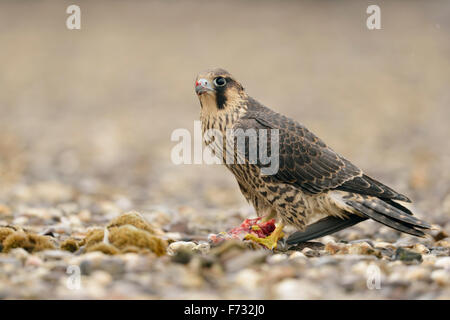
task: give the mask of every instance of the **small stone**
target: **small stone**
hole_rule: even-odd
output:
[[[249,290],[254,290],[258,288],[261,281],[261,274],[252,269],[243,269],[237,273],[236,278],[235,277],[236,284]]]
[[[228,240],[221,243],[217,246],[212,249],[211,252],[214,255],[221,257],[225,256],[227,257],[237,255],[241,253],[243,251],[245,251],[249,249],[249,243],[253,243],[251,242],[244,242],[237,240],[232,239],[234,240]]]
[[[320,253],[317,251],[310,248],[305,248],[300,252],[302,253],[307,257],[316,257],[320,256]]]
[[[276,299],[287,300],[299,300],[314,299],[318,299],[322,298],[322,295],[318,285],[308,280],[286,279],[277,284],[274,289],[274,292],[276,296]]]
[[[431,279],[440,285],[445,286],[449,285],[450,283],[450,273],[448,270],[438,269],[440,270],[436,270],[431,273]]]
[[[411,250],[421,254],[426,254],[430,252],[430,251],[425,245],[418,243],[414,245],[411,249]]]
[[[410,266],[407,271],[405,275],[405,279],[410,281],[425,280],[430,276],[430,272],[427,268],[416,266]]]
[[[326,265],[336,265],[340,262],[335,258],[337,257],[327,256],[322,256],[313,259],[313,263],[315,267],[318,267]],[[348,257],[344,255],[340,256],[338,257]]]
[[[13,249],[9,252],[10,256],[20,260],[23,261],[25,261],[28,257],[30,255],[25,249],[21,248],[16,248],[14,249]]]
[[[423,255],[422,256],[422,260],[423,258],[422,265],[425,266],[434,266],[436,262],[437,258],[435,255],[429,254],[425,254]]]
[[[379,251],[374,249],[369,243],[365,242],[360,242],[362,243],[356,243],[349,246],[348,252],[349,254],[364,255],[380,255]]]
[[[91,220],[92,216],[90,211],[88,210],[81,210],[78,214],[78,219],[83,222],[89,222]]]
[[[445,238],[449,237],[449,234],[445,231],[440,228],[436,230],[431,230],[431,234],[435,241],[439,241]]]
[[[81,220],[77,217],[79,216],[74,215],[70,215],[72,216],[69,216],[67,220],[68,220],[68,224],[72,227],[78,227],[82,225]]]
[[[112,281],[113,279],[111,275],[107,272],[101,270],[97,270],[93,272],[92,273],[89,278],[89,281],[92,281],[99,285],[104,286],[105,286],[109,285]]]
[[[432,247],[430,252],[432,255],[439,256],[449,256],[450,254],[450,248],[440,247]]]
[[[341,254],[346,253],[348,252],[345,244],[332,242],[328,242],[325,246],[324,250],[328,253],[332,255],[337,254]]]
[[[369,262],[367,261],[361,261],[352,266],[352,273],[355,273],[361,275],[366,275],[368,270]]]
[[[291,260],[298,259],[307,259],[307,257],[302,253],[298,251],[296,251],[292,253],[289,257],[289,259],[293,259]]]
[[[121,259],[116,258],[113,256],[109,256],[97,251],[89,253],[82,256],[79,265],[83,275],[89,275],[98,270],[104,271],[112,275],[122,274],[125,269],[125,262]]]
[[[52,217],[51,211],[44,208],[28,208],[22,213],[25,215],[31,217],[36,217],[40,219],[47,220],[51,219]]]
[[[22,265],[21,261],[15,257],[6,257],[0,256],[0,264],[2,268],[2,271],[6,271],[4,269],[5,265],[10,265],[12,266],[12,270],[14,270]]]
[[[417,240],[414,238],[409,236],[405,236],[397,240],[394,244],[397,247],[410,248],[414,246],[416,244]]]
[[[374,246],[375,248],[384,249],[390,249],[395,250],[396,248],[392,243],[384,242],[375,242]]]
[[[450,238],[446,238],[441,240],[440,240],[435,243],[435,246],[438,247],[450,248]]]
[[[265,261],[268,254],[268,250],[256,250],[254,251],[247,251],[233,257],[224,261],[225,269],[229,272],[233,272],[249,267],[253,265],[258,265]]]
[[[38,252],[37,255],[41,258],[45,260],[62,260],[62,259],[70,257],[71,255],[70,253],[62,250],[43,250],[45,251]]]
[[[176,252],[182,250],[188,250],[190,251],[195,250],[193,249],[197,247],[197,244],[193,242],[179,241],[178,241],[170,244],[167,249],[167,253],[170,255],[175,255]]]
[[[178,249],[171,254],[171,261],[173,261],[175,263],[186,264],[190,262],[193,257],[193,253],[192,250],[184,248],[179,248],[181,249]]]
[[[403,248],[398,248],[395,253],[394,259],[406,262],[418,261],[421,262],[422,260],[422,255],[413,251],[407,250]]]
[[[154,260],[155,259],[153,259],[147,255],[142,255],[134,253],[126,253],[121,256],[124,261],[126,265],[126,272],[129,273],[133,273],[148,272]]]
[[[200,243],[197,245],[192,249],[194,252],[198,252],[202,254],[208,254],[210,250],[210,244],[205,242],[201,243]]]
[[[435,262],[435,266],[439,268],[443,268],[447,270],[450,270],[450,257],[438,257]]]
[[[325,236],[320,240],[322,240],[321,242],[325,245],[329,243],[336,243],[336,239],[334,237],[327,235],[329,236]]]
[[[267,263],[271,264],[275,264],[279,263],[288,259],[287,255],[283,254],[276,254],[269,256],[267,259]]]
[[[34,255],[30,255],[25,261],[25,266],[32,266],[37,267],[42,265],[43,263],[43,262],[39,257]]]
[[[165,235],[166,239],[170,239],[169,240],[174,242],[181,241],[181,239],[184,237],[178,232],[166,232]]]
[[[23,226],[28,224],[29,219],[25,216],[20,216],[16,218],[15,218],[12,223],[15,225]]]
[[[348,243],[353,244],[355,244],[366,243],[370,245],[372,247],[374,246],[372,241],[369,239],[356,239],[358,240],[353,240]]]

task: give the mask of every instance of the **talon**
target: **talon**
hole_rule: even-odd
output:
[[[264,238],[260,238],[253,234],[248,234],[243,238],[246,240],[250,240],[259,243],[263,245],[267,248],[271,250],[275,249],[277,247],[277,243],[279,239],[280,239],[285,235],[282,231],[284,227],[284,225],[283,224],[279,224],[272,233],[268,236]]]
[[[258,231],[262,229],[257,225],[253,225],[252,227],[251,225],[251,229],[254,231]]]

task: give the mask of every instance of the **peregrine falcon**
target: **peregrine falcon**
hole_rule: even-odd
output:
[[[412,212],[398,202],[411,202],[408,198],[365,174],[362,170],[327,146],[323,141],[301,124],[264,106],[247,94],[241,84],[229,73],[222,69],[214,69],[198,74],[195,84],[195,90],[200,100],[202,129],[204,133],[211,129],[219,131],[225,136],[227,131],[241,129],[269,130],[276,129],[278,133],[278,171],[270,175],[261,174],[263,166],[260,162],[250,163],[247,153],[243,162],[237,163],[224,163],[235,176],[241,191],[249,203],[253,205],[258,216],[266,219],[275,218],[280,222],[274,232],[279,237],[284,224],[293,225],[299,230],[288,237],[287,244],[294,244],[324,236],[354,225],[369,218],[399,231],[421,237],[425,235],[424,230],[430,229],[431,225],[413,216]],[[205,143],[215,143],[212,139]]]

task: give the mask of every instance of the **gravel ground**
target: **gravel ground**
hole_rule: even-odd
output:
[[[82,3],[82,31],[69,31],[65,27],[67,1],[9,1],[0,2],[0,62],[0,275],[0,298],[5,299],[126,299],[131,298],[168,299],[450,299],[450,89],[450,7],[448,1],[420,2],[381,1],[382,30],[368,31],[365,27],[366,3],[348,1],[339,6],[333,2],[256,1],[219,1],[147,2],[139,1]],[[174,165],[170,159],[172,130],[179,128],[193,129],[193,121],[198,119],[199,106],[192,88],[196,73],[211,66],[223,66],[241,80],[249,93],[267,105],[298,120],[371,175],[414,200],[409,208],[436,227],[427,238],[421,239],[399,233],[369,221],[335,234],[292,248],[281,245],[272,252],[250,242],[230,241],[216,245],[208,243],[208,234],[226,231],[255,215],[253,209],[246,204],[234,180],[224,167],[201,165]],[[216,17],[232,16],[233,24]]]

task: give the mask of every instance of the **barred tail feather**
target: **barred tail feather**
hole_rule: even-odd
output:
[[[355,200],[347,200],[345,203],[364,216],[372,219],[376,221],[399,231],[420,237],[426,236],[425,234],[421,229],[428,229],[432,227],[429,224],[418,219],[412,216],[410,211],[408,209],[402,210],[403,206],[396,203],[394,205],[377,198],[365,198],[361,201]]]

